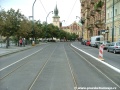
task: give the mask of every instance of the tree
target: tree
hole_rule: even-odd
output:
[[[18,24],[19,26],[21,21],[22,15],[22,13],[21,15],[19,8],[16,12],[15,10],[11,8],[11,9],[7,11],[7,12],[3,10],[0,15],[2,16],[0,16],[1,18],[3,26],[2,24],[3,28],[2,33],[2,35],[6,37],[7,45],[6,43],[6,48],[8,48],[9,44],[9,37],[15,35],[15,34],[18,30]]]

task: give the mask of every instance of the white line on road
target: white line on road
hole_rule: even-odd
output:
[[[78,87],[77,84],[74,74],[74,73],[71,66],[69,59],[65,50],[65,46],[64,49],[64,51],[66,56],[69,67],[73,80],[75,86],[74,87]],[[75,90],[79,90],[76,88],[75,88]]]
[[[74,50],[79,56],[80,56],[87,62],[97,70],[109,80],[119,88],[120,88],[120,86],[111,79],[105,74],[95,66],[90,62],[77,52]],[[73,46],[74,47],[83,52],[82,50],[78,49],[77,47]],[[84,53],[89,54],[85,52],[84,52]],[[92,56],[92,55],[91,54],[91,56]],[[95,56],[95,58],[96,58],[96,57]],[[99,59],[98,58],[98,60],[99,60]]]
[[[56,46],[52,53],[50,55],[45,63],[44,63],[42,67],[33,81],[28,90],[31,90],[36,82],[40,76],[43,70],[52,56],[55,51],[57,47],[58,46]]]
[[[119,73],[120,73],[120,69],[117,68],[107,63],[102,61],[99,59],[86,52],[78,48],[71,44],[73,47],[86,54],[100,62],[114,70]]]
[[[9,67],[25,59],[35,54],[43,49],[43,48],[39,50],[23,58],[7,66],[1,69],[0,68],[0,72]]]

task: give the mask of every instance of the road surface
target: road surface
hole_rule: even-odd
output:
[[[70,42],[58,42],[56,43],[49,43],[34,47],[30,49],[16,53],[5,56],[0,58],[0,90],[88,90],[115,90],[120,90],[120,73],[117,72],[108,67],[89,56],[72,47]]]

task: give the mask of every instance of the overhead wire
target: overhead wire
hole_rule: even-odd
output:
[[[41,0],[39,0],[43,8],[46,13],[47,16],[47,12]]]
[[[46,14],[46,17],[48,13],[45,8],[41,0],[39,0]],[[50,19],[50,18],[49,17],[49,19]]]
[[[68,21],[72,12],[77,1],[77,0],[74,2],[74,3],[69,15],[67,19],[67,21]]]

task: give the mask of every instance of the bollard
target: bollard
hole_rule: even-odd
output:
[[[35,42],[33,40],[32,42],[32,46],[35,46]]]
[[[98,59],[103,60],[104,60],[103,57],[103,52],[104,46],[102,45],[100,45],[99,52]]]

